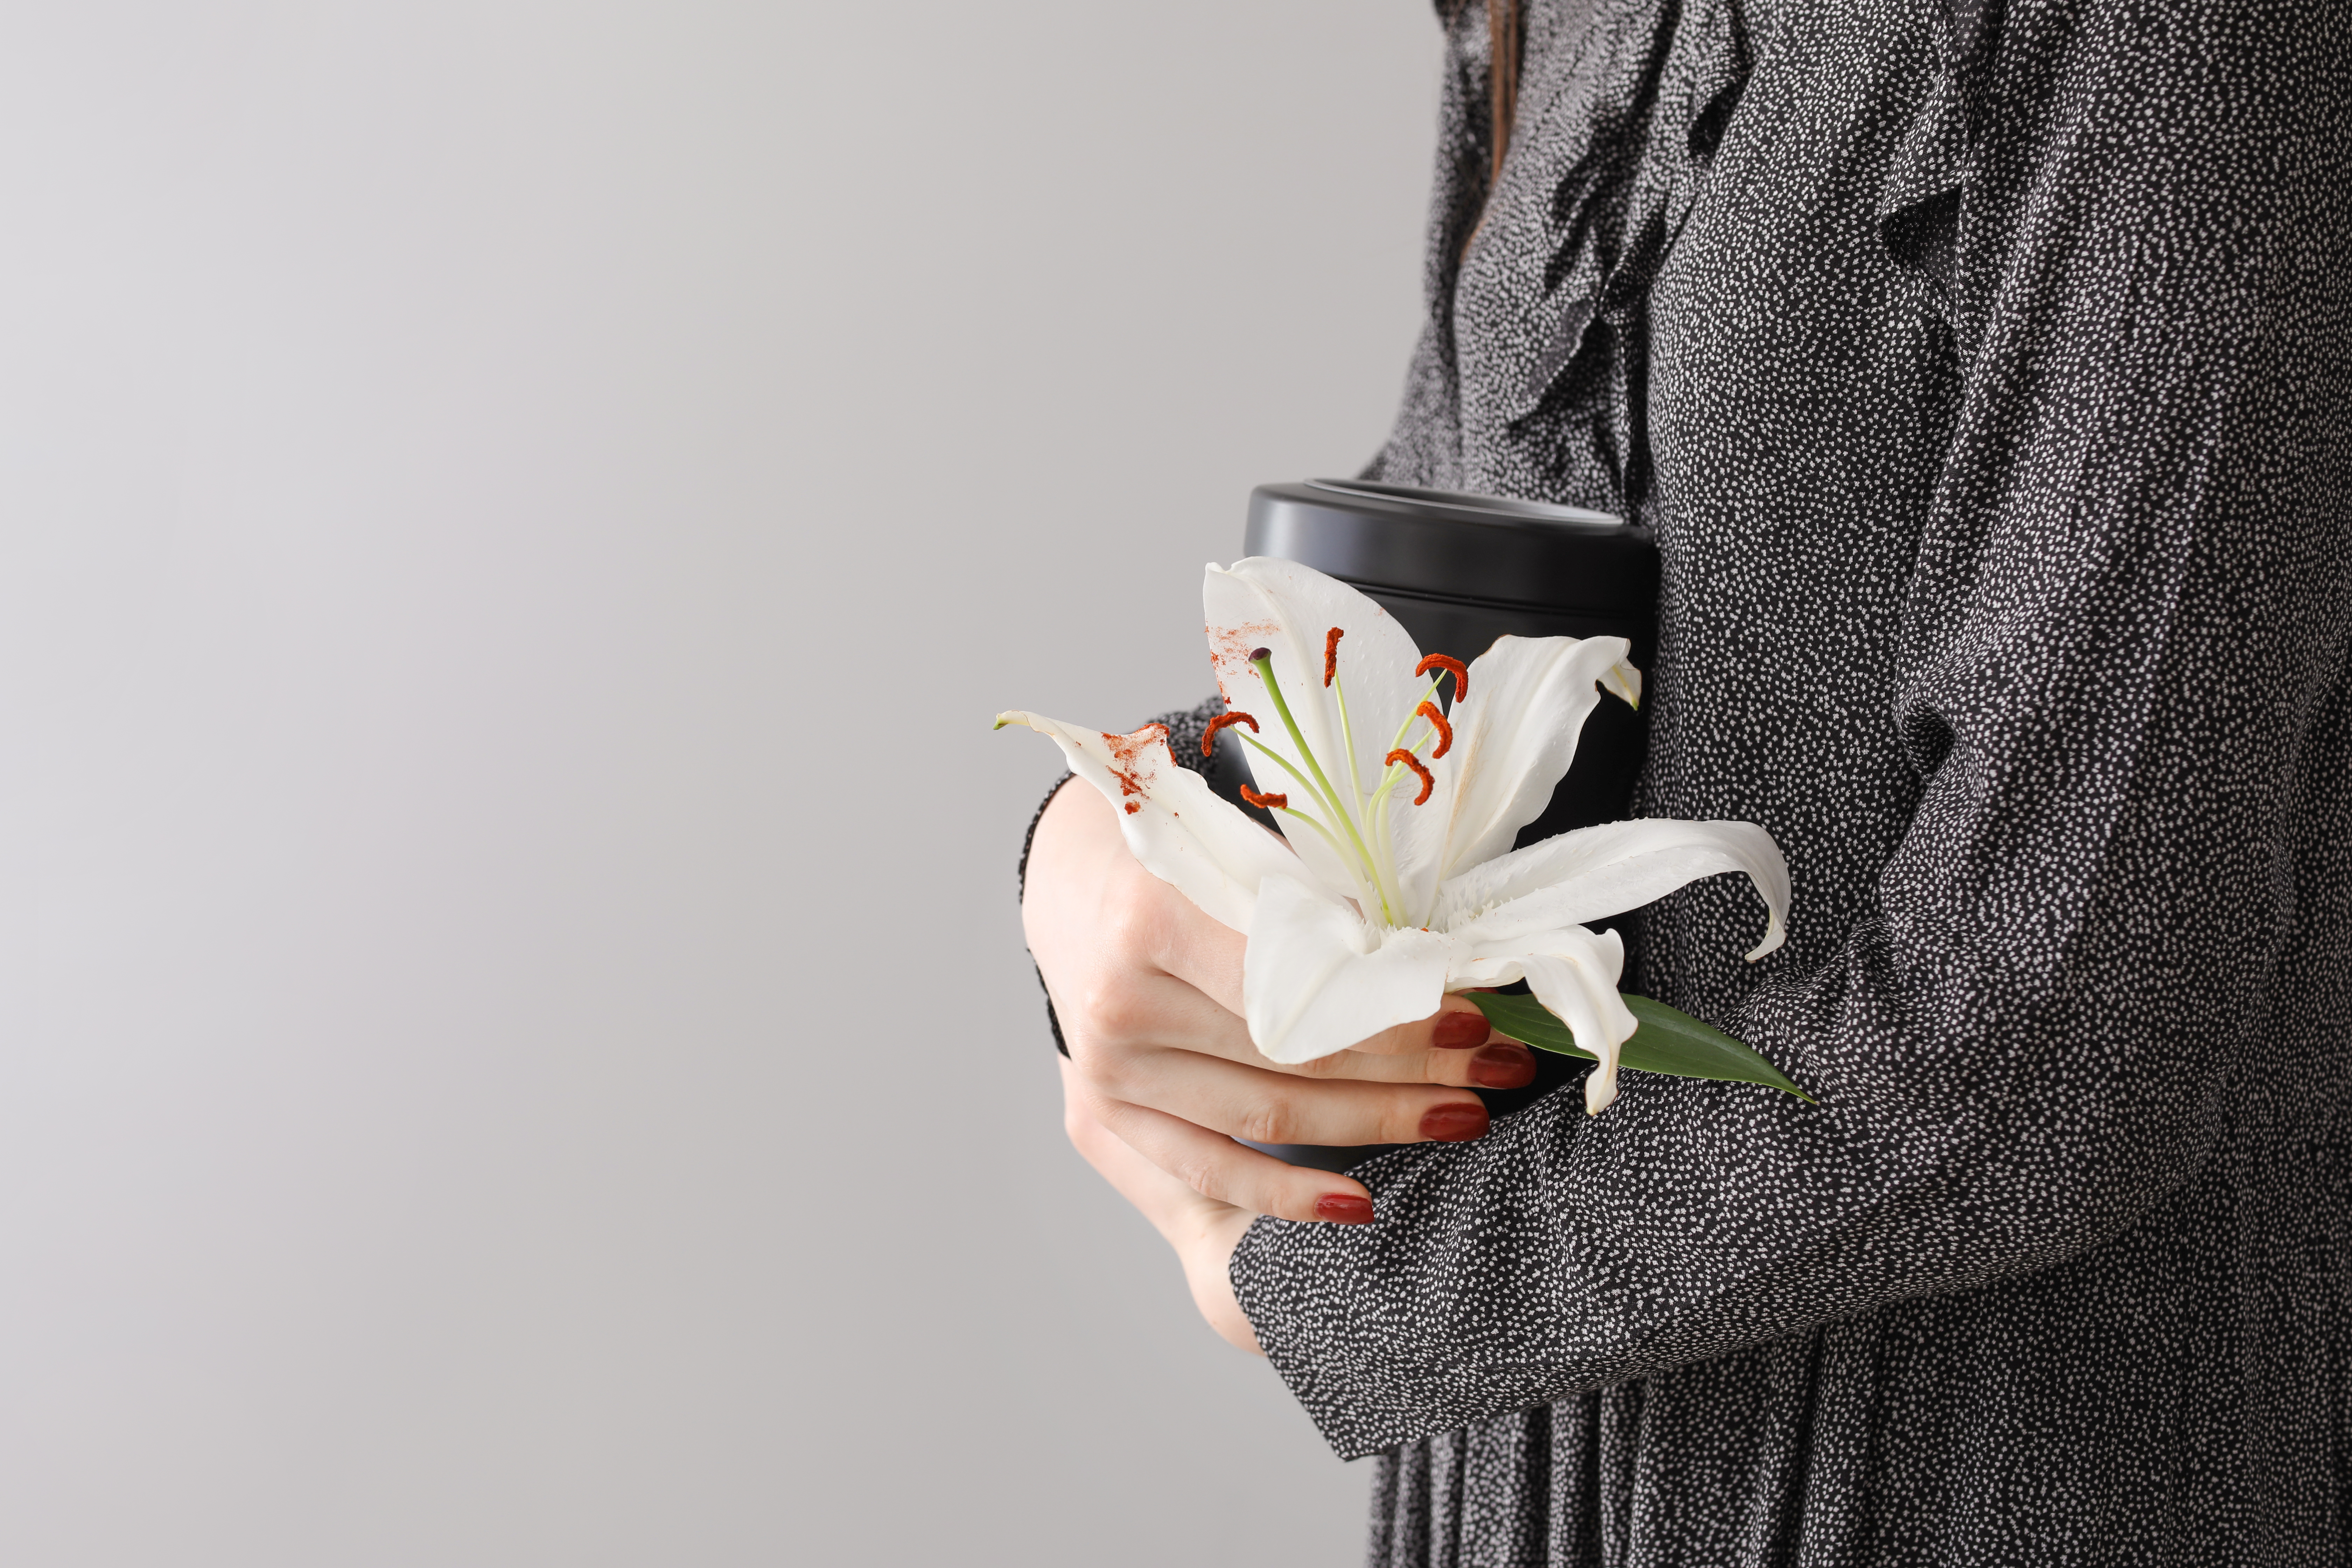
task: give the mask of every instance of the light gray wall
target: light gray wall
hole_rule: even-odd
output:
[[[1251,483],[1357,467],[1383,432],[1412,339],[1438,45],[1426,0],[906,0],[888,5],[572,0],[45,0],[0,7],[0,1562],[51,1565],[1352,1563],[1367,1471],[1334,1462],[1271,1375],[1193,1321],[1173,1261],[1067,1149],[1010,882],[1020,826],[1057,763],[1039,738],[985,727],[1004,705],[1119,725],[1204,691],[1197,568],[1234,553]]]

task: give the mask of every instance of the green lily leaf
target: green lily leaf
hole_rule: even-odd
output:
[[[1812,1104],[1814,1100],[1759,1053],[1715,1026],[1655,1000],[1628,993],[1622,998],[1639,1024],[1636,1032],[1624,1042],[1619,1054],[1622,1068],[1701,1079],[1756,1083],[1780,1089]],[[1481,1010],[1494,1028],[1537,1049],[1593,1060],[1591,1054],[1576,1046],[1567,1026],[1533,996],[1470,992],[1465,996]]]

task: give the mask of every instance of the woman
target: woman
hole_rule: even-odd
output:
[[[2345,1384],[2352,1371],[2345,1100],[2352,1053],[2352,577],[2347,37],[2339,14],[2248,0],[1542,1],[1454,14],[1423,337],[1377,479],[1607,508],[1655,528],[1664,574],[1643,815],[1761,822],[1788,851],[1798,895],[1787,948],[1753,968],[1725,961],[1753,939],[1745,883],[1717,878],[1650,908],[1628,985],[1731,1027],[1820,1097],[1631,1074],[1615,1108],[1588,1121],[1572,1089],[1487,1128],[1465,1084],[1524,1079],[1525,1059],[1449,1010],[1305,1070],[1256,1057],[1239,1019],[1240,940],[1134,866],[1093,791],[1061,790],[1036,825],[1024,914],[1065,1035],[1071,1136],[1179,1249],[1204,1314],[1234,1343],[1263,1350],[1342,1455],[1380,1454],[1371,1561],[1401,1564],[2289,1563],[2349,1559]],[[1229,1140],[1416,1142],[1346,1178],[1278,1165]]]

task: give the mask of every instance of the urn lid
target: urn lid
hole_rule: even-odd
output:
[[[1260,486],[1251,495],[1245,553],[1293,560],[1356,584],[1450,601],[1613,616],[1650,616],[1659,583],[1656,552],[1651,532],[1609,514],[1577,508],[1360,480],[1328,479]]]

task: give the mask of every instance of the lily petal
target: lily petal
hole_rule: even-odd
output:
[[[1602,689],[1619,697],[1630,706],[1638,710],[1643,689],[1643,678],[1640,670],[1629,662],[1620,661],[1604,673],[1600,681]]]
[[[1540,816],[1573,758],[1582,724],[1600,700],[1602,679],[1622,686],[1630,646],[1625,638],[1504,637],[1471,664],[1468,696],[1453,708],[1454,745],[1431,765],[1438,784],[1428,806],[1394,813],[1397,861],[1408,921],[1428,924],[1442,883],[1508,850],[1520,829]]]
[[[1526,978],[1535,996],[1568,1024],[1579,1045],[1600,1059],[1585,1079],[1583,1087],[1588,1115],[1598,1115],[1617,1099],[1621,1046],[1639,1026],[1616,988],[1622,967],[1622,947],[1613,960],[1564,942],[1559,954],[1533,956],[1525,961]]]
[[[1598,826],[1566,833],[1471,868],[1443,886],[1431,924],[1475,945],[1510,941],[1519,934],[1594,921],[1643,906],[1696,879],[1728,871],[1745,872],[1768,907],[1768,928],[1762,942],[1746,956],[1753,962],[1782,945],[1792,889],[1786,859],[1767,831],[1751,822],[1643,819]]]
[[[1587,1114],[1597,1115],[1615,1100],[1621,1046],[1639,1026],[1616,988],[1624,963],[1622,942],[1615,931],[1594,932],[1574,924],[1549,931],[1528,934],[1517,942],[1469,950],[1457,934],[1456,956],[1445,981],[1449,991],[1475,984],[1500,984],[1524,979],[1537,998],[1569,1027],[1578,1046],[1599,1059],[1584,1084]]]
[[[1290,876],[1269,874],[1259,884],[1255,918],[1244,961],[1244,1012],[1253,1040],[1263,1054],[1277,1063],[1295,1064],[1330,1055],[1393,1026],[1426,1017],[1438,1008],[1444,993],[1450,943],[1442,936],[1414,928],[1380,932],[1367,924],[1345,900]]]
[[[1299,861],[1254,820],[1214,794],[1202,775],[1177,764],[1167,748],[1165,728],[1155,724],[1125,736],[1085,729],[1034,713],[1015,710],[999,714],[996,725],[1022,724],[1048,736],[1061,747],[1072,770],[1118,809],[1123,837],[1139,861],[1157,877],[1172,885],[1211,917],[1245,934],[1252,930],[1260,887],[1268,875],[1288,879],[1299,874]]]

